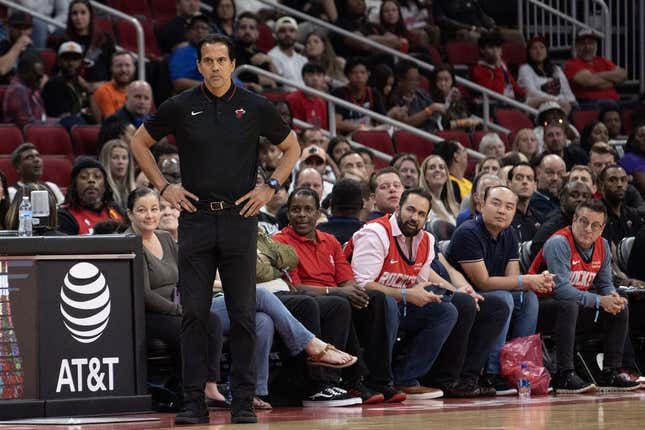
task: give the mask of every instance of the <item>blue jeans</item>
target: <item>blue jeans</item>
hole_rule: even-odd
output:
[[[481,293],[485,298],[492,297],[503,300],[508,308],[510,313],[505,325],[494,343],[488,358],[486,372],[490,374],[499,374],[500,370],[499,355],[502,348],[506,342],[511,320],[513,321],[513,332],[511,338],[530,336],[535,333],[537,323],[539,304],[537,296],[531,291],[524,291],[523,296],[523,301],[520,305],[520,301],[521,291],[515,291],[497,290],[495,291],[485,292]]]
[[[295,355],[301,352],[304,348],[315,336],[296,320],[278,298],[272,293],[259,287],[256,291],[256,359],[257,372],[256,379],[256,395],[268,395],[269,356],[275,330],[280,335],[290,354]],[[223,295],[212,300],[211,312],[217,314],[221,321],[224,335],[228,335],[230,324]]]
[[[419,379],[428,373],[457,320],[458,316],[457,308],[450,303],[443,302],[439,303],[430,303],[422,307],[408,304],[406,317],[402,311],[403,305],[399,304],[400,313],[399,329],[407,333],[408,337],[408,345],[407,352],[404,358],[393,365],[394,381],[396,386],[414,386],[419,385]]]

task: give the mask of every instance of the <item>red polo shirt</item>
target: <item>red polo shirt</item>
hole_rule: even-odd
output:
[[[619,96],[614,88],[598,89],[582,86],[575,83],[573,79],[576,74],[583,70],[588,70],[595,73],[613,70],[618,66],[608,59],[597,56],[589,63],[577,58],[570,59],[565,63],[564,72],[570,83],[572,91],[577,99],[588,100],[602,99],[613,100],[618,100]]]
[[[298,266],[291,273],[292,280],[294,285],[307,285],[325,287],[334,287],[348,280],[353,280],[353,272],[342,251],[341,245],[333,235],[315,230],[316,239],[312,240],[295,232],[291,226],[288,226],[272,237],[276,241],[292,246],[296,250],[299,260]]]
[[[311,124],[319,128],[328,129],[327,105],[324,99],[316,97],[310,99],[301,91],[296,91],[287,95],[286,99],[290,106],[293,114],[293,117]]]

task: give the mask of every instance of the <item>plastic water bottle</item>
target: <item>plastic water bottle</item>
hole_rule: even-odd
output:
[[[531,391],[530,382],[528,371],[528,365],[524,361],[521,365],[521,375],[518,381],[518,396],[520,400],[526,400],[530,399],[531,395]]]
[[[19,210],[19,227],[18,232],[19,236],[32,236],[33,221],[32,214],[32,207],[28,196],[24,196],[20,205]]]

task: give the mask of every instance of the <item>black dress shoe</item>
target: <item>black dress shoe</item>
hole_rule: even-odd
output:
[[[253,409],[252,404],[252,398],[247,401],[237,401],[234,399],[232,403],[231,410],[231,423],[234,424],[253,423],[257,423],[257,418]]]
[[[208,398],[206,398],[206,405],[208,408],[219,409],[229,409],[231,408],[231,404],[228,400],[224,399],[225,400],[220,400]]]
[[[196,405],[189,405],[180,412],[176,414],[175,420],[175,424],[204,424],[209,423],[209,412],[207,408],[203,405],[200,407]]]

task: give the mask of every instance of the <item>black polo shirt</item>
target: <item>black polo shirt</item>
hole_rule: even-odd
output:
[[[165,101],[151,118],[144,123],[145,128],[156,141],[170,134],[175,134],[178,147],[183,186],[189,191],[197,195],[202,202],[215,201],[233,202],[253,188],[256,182],[258,145],[260,136],[268,138],[271,143],[278,145],[288,136],[290,129],[283,121],[271,102],[265,98],[234,85],[221,97],[217,97],[208,91],[205,85],[201,84]]]
[[[497,238],[493,238],[485,227],[482,217],[479,215],[474,218],[464,222],[455,230],[449,244],[446,257],[449,263],[456,269],[460,271],[474,287],[474,284],[465,273],[460,263],[467,263],[483,261],[490,276],[505,276],[506,267],[509,262],[519,260],[518,251],[519,245],[513,227],[508,227],[500,232]]]
[[[607,207],[608,211],[608,217],[602,236],[610,242],[617,245],[624,237],[635,236],[643,224],[640,215],[636,209],[623,204],[621,208],[620,216],[618,216],[610,209],[606,201],[603,198],[603,201]]]
[[[512,222],[512,225],[515,230],[519,242],[524,242],[532,239],[543,222],[543,217],[533,212],[530,206],[524,214],[518,209],[517,209]]]

